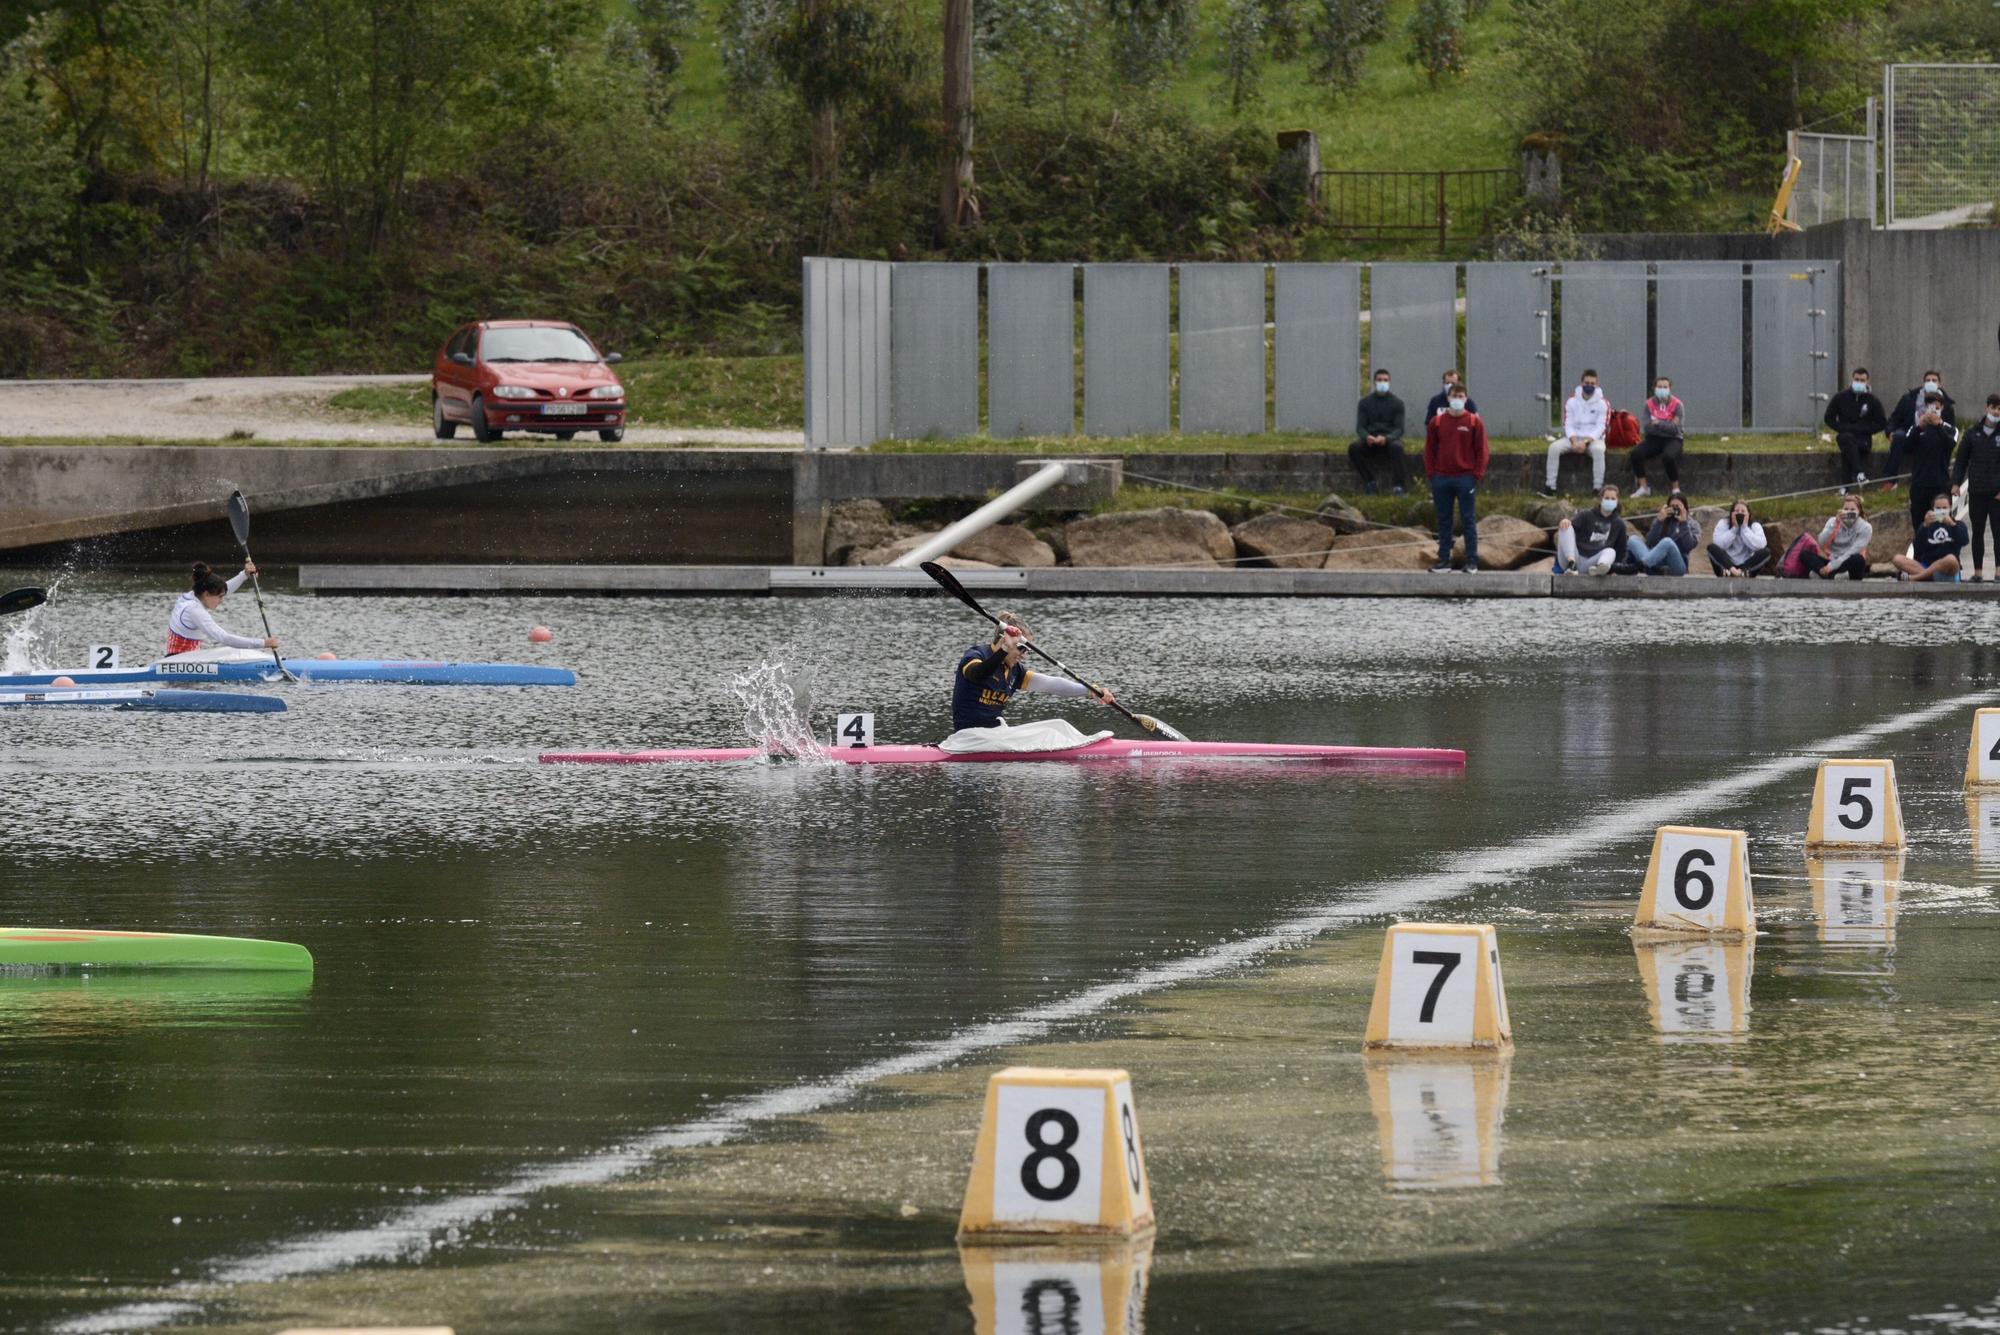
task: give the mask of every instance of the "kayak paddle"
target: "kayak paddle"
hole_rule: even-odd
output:
[[[24,587],[0,595],[0,616],[28,610],[47,602],[46,590],[39,587]]]
[[[231,493],[227,505],[229,520],[246,563],[253,563],[248,546],[250,518],[247,502],[239,489]],[[261,590],[257,575],[252,573],[253,591],[265,630],[267,638],[274,638],[261,596]],[[286,668],[276,648],[271,650],[276,667],[286,681],[296,683],[298,678]]]
[[[934,562],[923,562],[919,568],[943,588],[976,613],[998,626],[1002,623],[976,601],[951,572]],[[1148,715],[1136,714],[1117,701],[1103,701],[1131,721],[1150,732],[1157,732],[1174,741],[1189,741],[1186,736],[1161,720]],[[1095,696],[1101,696],[1102,688],[1087,681],[1058,660],[1028,640],[1025,648],[1053,666],[1064,675],[1084,686]]]

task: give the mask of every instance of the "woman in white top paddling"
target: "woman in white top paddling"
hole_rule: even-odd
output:
[[[236,591],[244,581],[257,573],[253,562],[246,561],[242,571],[226,582],[204,563],[196,561],[192,568],[192,588],[178,596],[169,617],[166,654],[170,656],[199,650],[205,642],[246,649],[276,649],[279,643],[275,637],[257,638],[235,634],[225,629],[213,616],[227,594]]]

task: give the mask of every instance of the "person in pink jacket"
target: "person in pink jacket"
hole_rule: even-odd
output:
[[[1652,492],[1646,476],[1647,463],[1657,458],[1661,463],[1667,476],[1670,491],[1678,491],[1680,482],[1679,465],[1684,445],[1684,411],[1682,401],[1673,393],[1671,379],[1662,376],[1655,379],[1652,393],[1645,402],[1642,418],[1642,439],[1632,452],[1631,461],[1636,486],[1632,494],[1633,499],[1649,496]]]

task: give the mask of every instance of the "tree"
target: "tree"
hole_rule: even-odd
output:
[[[1231,0],[1223,16],[1222,28],[1224,67],[1230,81],[1232,113],[1240,113],[1246,102],[1255,98],[1264,37],[1269,16],[1264,0]]]
[[[1465,14],[1462,0],[1419,0],[1407,27],[1413,41],[1409,61],[1423,69],[1433,87],[1445,76],[1462,74],[1465,68],[1463,51]]]
[[[810,179],[815,188],[829,185],[839,172],[841,113],[862,106],[879,115],[895,116],[907,103],[907,89],[914,73],[914,60],[904,32],[866,0],[801,0],[768,31],[766,45],[774,70],[797,94],[810,122]]]
[[[0,72],[0,275],[5,273],[7,265],[33,257],[47,258],[60,244],[61,233],[72,214],[82,182],[78,163],[56,135],[49,133],[50,110],[33,99],[19,78]]]
[[[1804,122],[1808,71],[1824,72],[1820,67],[1842,53],[1838,49],[1855,36],[1863,25],[1880,20],[1889,8],[1887,0],[1711,0],[1691,7],[1694,22],[1759,61],[1767,88],[1775,78],[1784,82],[1787,104],[1784,128],[1796,128]],[[1872,61],[1881,54],[1871,48],[1865,52]]]
[[[1311,54],[1310,70],[1315,79],[1337,91],[1348,91],[1358,84],[1366,56],[1366,47],[1384,36],[1386,17],[1383,0],[1318,0],[1318,11],[1308,26],[1308,43]]]
[[[973,153],[975,129],[973,102],[973,51],[974,21],[972,0],[943,0],[943,162],[935,236],[937,245],[945,245],[957,230],[978,218],[978,207],[974,191]]]

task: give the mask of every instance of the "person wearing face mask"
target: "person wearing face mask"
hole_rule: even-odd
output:
[[[1407,484],[1407,463],[1404,452],[1405,404],[1392,391],[1389,371],[1378,368],[1375,372],[1372,392],[1362,398],[1357,406],[1356,437],[1348,452],[1350,461],[1363,484],[1364,494],[1373,495],[1377,492],[1375,470],[1378,465],[1387,465],[1394,496],[1404,496]]]
[[[1438,522],[1438,559],[1432,568],[1432,573],[1449,573],[1454,529],[1454,508],[1463,528],[1466,556],[1465,573],[1478,572],[1477,543],[1476,489],[1486,472],[1491,455],[1484,423],[1472,409],[1464,385],[1454,385],[1445,412],[1430,421],[1426,429],[1423,469],[1430,483]]]
[[[1558,525],[1556,574],[1608,575],[1619,558],[1626,550],[1628,537],[1625,524],[1618,516],[1619,492],[1615,485],[1608,484],[1601,487],[1597,504],[1561,521]]]
[[[1958,444],[1958,432],[1943,418],[1941,395],[1928,391],[1920,401],[1917,420],[1905,437],[1904,455],[1909,467],[1910,511],[1913,532],[1925,523],[1924,517],[1929,510],[1931,496],[1951,490],[1951,463]]]
[[[2000,556],[2000,394],[1989,394],[1983,418],[1963,434],[1952,463],[1951,480],[1954,490],[1962,487],[1967,502],[1972,558],[1968,582],[1981,582],[1985,558],[1985,540],[1988,523],[1994,528],[1996,556]]]
[[[1625,550],[1626,560],[1614,565],[1613,574],[1685,576],[1688,570],[1687,560],[1699,543],[1699,530],[1690,520],[1685,497],[1676,492],[1668,496],[1644,537],[1634,534],[1628,538]]]
[[[1463,391],[1463,378],[1457,370],[1448,368],[1442,374],[1441,390],[1428,402],[1425,419],[1426,426],[1441,413],[1447,411],[1451,394],[1455,387]],[[1477,403],[1467,396],[1466,412],[1477,415]]]
[[[1731,505],[1729,514],[1717,522],[1706,550],[1712,570],[1718,575],[1738,578],[1753,577],[1769,565],[1772,558],[1763,526],[1753,521],[1748,503],[1738,500]]]
[[[1564,434],[1549,445],[1546,464],[1546,483],[1540,494],[1545,497],[1556,496],[1559,467],[1563,454],[1590,454],[1593,489],[1601,492],[1604,485],[1606,447],[1604,438],[1610,410],[1607,400],[1601,392],[1597,372],[1587,368],[1582,374],[1579,386],[1566,403],[1564,413]]]
[[[1893,479],[1900,476],[1903,469],[1905,446],[1922,413],[1923,401],[1927,396],[1934,396],[1942,405],[1941,418],[1946,425],[1956,427],[1955,402],[1942,386],[1941,373],[1933,369],[1923,372],[1922,383],[1902,396],[1888,420],[1890,450],[1885,477]],[[1892,490],[1896,484],[1892,481],[1884,483],[1883,490]],[[1914,511],[1918,505],[1913,493],[1912,506]]]
[[[1870,391],[1870,377],[1866,368],[1856,367],[1852,373],[1849,387],[1832,396],[1823,418],[1824,424],[1834,434],[1841,457],[1842,479],[1844,483],[1854,485],[1865,484],[1873,436],[1887,429],[1887,416],[1880,400]]]
[[[1652,395],[1644,404],[1644,429],[1640,444],[1632,451],[1631,460],[1636,486],[1630,497],[1635,500],[1652,495],[1645,469],[1648,462],[1656,458],[1660,460],[1666,474],[1670,491],[1677,490],[1680,482],[1678,468],[1684,446],[1684,406],[1674,394],[1670,378],[1656,377]]]
[[[1921,520],[1914,528],[1913,555],[1896,554],[1891,558],[1898,571],[1898,580],[1925,582],[1959,582],[1960,554],[1969,540],[1966,524],[1952,518],[1951,496],[1942,489],[1934,493]]]
[[[1863,506],[1858,494],[1850,492],[1843,497],[1840,509],[1824,526],[1817,540],[1817,549],[1804,552],[1800,559],[1807,575],[1824,579],[1832,579],[1844,574],[1855,580],[1864,579],[1868,573],[1867,546],[1872,537],[1872,527],[1863,516]]]

